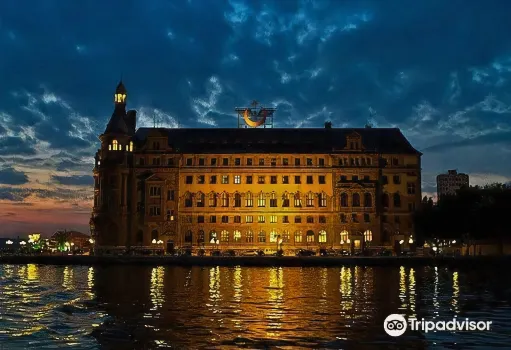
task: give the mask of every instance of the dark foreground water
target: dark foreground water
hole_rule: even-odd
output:
[[[219,267],[207,268],[110,266],[106,267],[15,265],[0,265],[0,349],[142,349],[165,348],[189,349],[206,348],[253,348],[412,349],[442,348],[453,349],[487,349],[492,347],[511,348],[511,282],[504,267],[492,270],[468,271],[429,267],[419,268],[366,268],[360,267],[338,268],[261,268]],[[384,333],[383,322],[386,316],[393,313],[442,320],[468,317],[472,320],[492,320],[491,331],[448,332],[416,332],[408,330],[404,335],[394,338]]]

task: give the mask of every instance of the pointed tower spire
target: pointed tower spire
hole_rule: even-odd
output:
[[[109,133],[128,134],[128,129],[125,121],[126,113],[126,103],[127,91],[122,81],[122,79],[117,86],[114,96],[114,100],[115,106],[114,111],[106,128],[105,133]]]

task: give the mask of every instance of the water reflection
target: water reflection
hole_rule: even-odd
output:
[[[407,333],[398,339],[390,338],[384,333],[382,325],[386,315],[399,312],[419,318],[436,316],[444,320],[456,313],[460,317],[477,317],[476,310],[469,308],[469,300],[476,298],[478,307],[493,311],[487,318],[510,314],[509,304],[499,303],[497,311],[490,286],[490,278],[485,274],[477,275],[435,268],[380,268],[358,267],[326,268],[263,268],[223,267],[199,268],[124,266],[102,267],[63,267],[30,265],[22,266],[0,265],[0,312],[4,326],[0,331],[0,347],[13,348],[64,346],[71,348],[199,348],[203,347],[226,348],[258,348],[271,347],[294,348],[356,348],[361,342],[385,348],[397,342],[401,348],[424,348],[435,342],[451,348],[453,343],[470,342],[488,347],[492,341],[505,343],[505,332],[511,329],[509,318],[499,317],[499,328],[486,340],[482,334],[440,335]],[[498,290],[511,290],[511,281],[495,278],[492,283],[500,283]]]

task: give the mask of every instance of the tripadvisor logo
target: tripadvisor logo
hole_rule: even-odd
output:
[[[491,328],[492,321],[471,321],[469,318],[461,319],[454,318],[448,321],[430,321],[423,318],[420,321],[414,318],[406,319],[403,315],[395,314],[391,314],[384,320],[384,329],[387,334],[393,337],[402,336],[409,327],[413,331],[421,331],[425,333],[432,331],[489,331]]]

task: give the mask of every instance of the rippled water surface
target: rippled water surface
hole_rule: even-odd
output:
[[[0,265],[0,349],[64,348],[75,349],[142,349],[165,348],[191,349],[202,348],[254,348],[415,349],[438,348],[461,349],[500,347],[511,348],[511,283],[504,271],[459,271],[442,268],[371,268],[356,267],[334,268],[265,268],[219,267],[205,268],[112,266],[108,267],[13,265]],[[416,332],[408,330],[403,336],[396,338],[389,337],[383,330],[383,321],[390,313],[401,313],[410,316],[448,320],[455,316],[477,320],[492,320],[492,329],[488,332]]]

